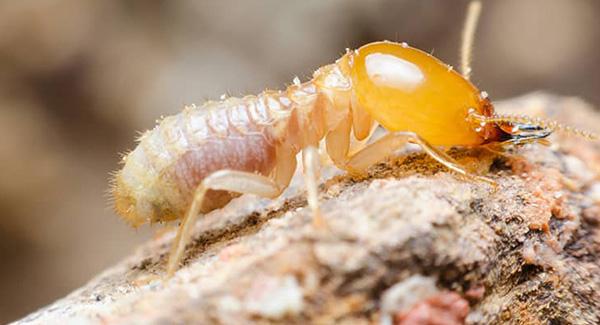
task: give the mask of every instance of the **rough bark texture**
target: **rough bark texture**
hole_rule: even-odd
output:
[[[418,151],[410,149],[397,158],[372,167],[365,179],[355,179],[339,173],[321,185],[322,210],[330,228],[330,233],[314,232],[299,180],[281,198],[271,201],[245,195],[224,208],[208,215],[198,224],[183,267],[174,278],[166,282],[143,280],[150,274],[162,274],[174,231],[169,231],[145,245],[124,261],[101,274],[81,289],[17,322],[21,324],[78,321],[101,323],[326,323],[485,324],[513,323],[518,324],[600,324],[600,143],[554,134],[551,146],[529,145],[500,154],[481,149],[453,149],[450,153],[463,163],[494,178],[500,186],[495,190],[488,185],[459,179]],[[596,132],[600,132],[600,116],[580,100],[537,93],[498,104],[498,110],[548,116]]]

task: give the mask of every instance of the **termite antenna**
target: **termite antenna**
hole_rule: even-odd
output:
[[[467,10],[467,13],[462,33],[462,39],[460,56],[461,58],[461,70],[464,77],[469,81],[472,70],[471,66],[472,56],[472,51],[474,40],[476,30],[481,11],[482,3],[478,0],[474,1],[471,1]]]

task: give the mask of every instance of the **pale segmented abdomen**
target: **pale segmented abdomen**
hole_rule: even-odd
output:
[[[230,98],[221,102],[209,102],[199,107],[188,107],[181,113],[165,118],[153,129],[147,132],[140,138],[138,146],[124,158],[124,168],[116,174],[113,191],[117,212],[134,226],[148,222],[173,220],[181,217],[188,206],[194,190],[206,176],[218,170],[225,169],[252,172],[268,175],[272,171],[275,161],[275,148],[281,140],[281,130],[285,129],[295,104],[282,93],[274,92],[266,92],[258,96],[249,96],[242,98]],[[211,191],[208,195],[202,210],[206,212],[224,205],[232,198],[231,194],[220,191]]]

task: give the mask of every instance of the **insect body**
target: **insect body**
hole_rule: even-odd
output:
[[[267,91],[257,95],[206,103],[199,107],[188,107],[177,115],[165,118],[160,124],[142,136],[137,148],[124,157],[124,167],[115,175],[113,191],[117,213],[134,226],[183,218],[167,267],[167,274],[172,275],[176,270],[197,215],[222,207],[240,193],[251,193],[266,197],[276,197],[286,188],[296,169],[296,155],[302,151],[309,205],[314,211],[316,224],[321,223],[317,199],[317,176],[319,167],[315,148],[324,138],[328,154],[336,166],[350,172],[361,172],[407,143],[417,143],[432,157],[450,169],[472,179],[494,183],[490,178],[471,174],[438,147],[473,146],[502,141],[521,142],[544,138],[560,125],[519,116],[500,116],[495,114],[491,102],[469,80],[429,54],[404,44],[385,41],[367,44],[357,50],[349,51],[333,64],[318,69],[311,80],[305,83],[295,82],[284,91]],[[361,140],[366,139],[375,125],[381,125],[389,132],[354,155],[348,153],[351,137]]]

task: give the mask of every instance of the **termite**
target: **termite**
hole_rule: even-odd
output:
[[[268,198],[276,198],[287,187],[296,169],[296,157],[301,151],[308,201],[316,226],[324,223],[319,211],[317,186],[319,166],[317,149],[321,141],[325,141],[327,154],[338,168],[351,173],[359,173],[388,157],[407,143],[419,144],[425,153],[449,169],[472,180],[495,184],[491,178],[473,174],[441,149],[452,147],[475,147],[493,143],[519,144],[543,140],[554,131],[562,130],[592,139],[595,135],[560,125],[556,122],[521,116],[496,114],[489,97],[470,82],[470,51],[481,6],[480,1],[471,1],[463,32],[462,61],[462,75],[430,54],[402,43],[385,41],[366,44],[356,50],[349,50],[334,63],[317,69],[311,80],[301,83],[297,78],[285,91],[265,91],[258,95],[207,102],[201,106],[186,107],[181,113],[163,119],[156,127],[142,135],[136,148],[123,157],[124,167],[115,174],[112,190],[116,211],[132,226],[183,218],[172,246],[166,272],[168,278],[176,272],[197,216],[222,207],[238,195],[249,193]],[[351,139],[366,140],[375,126],[381,126],[387,131],[385,135],[353,154],[348,153]]]

